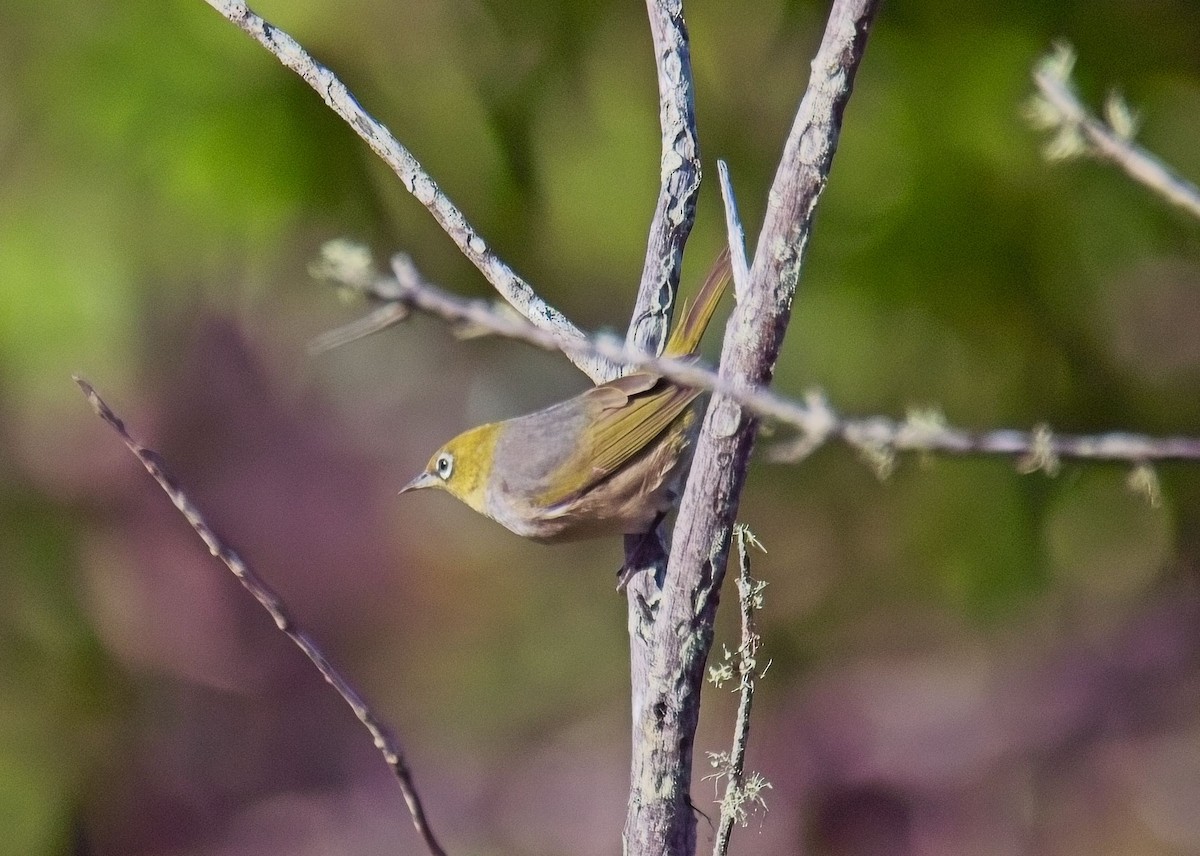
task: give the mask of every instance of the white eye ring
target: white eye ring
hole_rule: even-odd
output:
[[[453,471],[454,459],[452,454],[447,452],[438,456],[434,466],[436,475],[444,481],[449,479]]]

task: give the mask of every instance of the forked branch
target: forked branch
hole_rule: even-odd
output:
[[[695,851],[695,822],[689,792],[700,695],[732,528],[758,423],[733,400],[717,392],[705,415],[674,531],[672,548],[654,620],[646,698],[634,722],[635,756],[625,842],[628,854],[689,854]],[[827,179],[847,103],[877,5],[876,0],[835,0],[810,78],[770,192],[768,207],[749,279],[727,328],[719,377],[736,388],[759,388],[769,384],[787,323],[815,206]]]

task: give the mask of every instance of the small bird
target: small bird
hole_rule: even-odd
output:
[[[441,489],[520,536],[546,543],[651,531],[673,503],[697,425],[698,407],[693,406],[703,391],[678,384],[649,370],[637,370],[533,413],[475,427],[451,439],[434,454],[423,472],[402,488],[400,493],[427,488]],[[693,303],[685,305],[662,353],[678,358],[694,354],[731,277],[727,249],[721,253]]]

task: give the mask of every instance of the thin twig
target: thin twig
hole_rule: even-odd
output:
[[[1132,112],[1117,94],[1110,95],[1105,111],[1109,121],[1102,121],[1084,106],[1075,91],[1071,78],[1075,57],[1071,47],[1061,43],[1035,66],[1033,77],[1041,96],[1031,104],[1030,118],[1037,125],[1056,134],[1047,148],[1047,155],[1060,159],[1083,154],[1090,154],[1117,164],[1132,178],[1173,204],[1200,218],[1200,188],[1176,173],[1155,156],[1132,141],[1137,126]]]
[[[367,315],[315,337],[309,344],[308,351],[311,356],[317,356],[379,332],[403,321],[408,317],[409,311],[401,302],[391,302],[378,307]]]
[[[1061,459],[1069,459],[1137,464],[1152,461],[1200,461],[1200,437],[1153,437],[1126,432],[1112,432],[1096,435],[1056,434],[1044,425],[1029,431],[1002,429],[974,432],[945,425],[940,414],[932,411],[913,411],[903,420],[874,417],[862,419],[845,419],[832,414],[835,436],[857,449],[888,449],[898,452],[915,452],[967,456],[997,455],[1016,458],[1022,471],[1042,470],[1053,476]],[[818,398],[810,398],[810,406],[819,407]],[[787,460],[786,454],[777,454],[776,459]]]
[[[339,272],[337,265],[319,264],[317,271],[384,304],[365,317],[372,331],[399,322],[410,308],[438,316],[451,323],[518,340],[546,350],[593,355],[616,365],[650,369],[681,384],[721,393],[755,415],[799,432],[796,440],[775,445],[768,454],[777,462],[798,462],[832,440],[843,442],[880,466],[881,475],[887,472],[897,453],[918,453],[954,456],[1003,456],[1017,459],[1023,471],[1041,470],[1053,475],[1058,461],[1072,459],[1134,464],[1171,461],[1200,461],[1200,437],[1154,437],[1127,432],[1086,435],[1058,434],[1043,426],[1027,431],[1004,429],[975,432],[948,425],[939,412],[913,410],[903,419],[876,416],[853,418],[840,415],[820,393],[811,393],[801,402],[760,387],[737,386],[695,360],[656,357],[631,347],[610,334],[565,343],[507,310],[501,311],[489,301],[467,300],[450,294],[424,278],[407,256],[397,255],[392,262],[394,276],[370,279]],[[320,337],[314,346],[330,337],[338,341],[356,336],[359,321]],[[330,246],[337,254],[346,251],[342,241]]]
[[[304,79],[323,99],[392,169],[406,188],[431,214],[468,260],[472,262],[504,298],[535,325],[565,342],[583,337],[581,331],[560,312],[548,304],[492,250],[416,159],[387,128],[365,111],[343,83],[326,67],[316,61],[288,34],[264,20],[240,0],[205,0],[216,10],[278,58],[281,63]],[[612,368],[606,363],[585,361],[575,364],[596,382],[611,377]]]
[[[733,190],[728,166],[724,160],[717,160],[718,174],[726,218],[727,234],[735,293],[739,301],[744,294],[749,282],[749,267],[746,254],[744,229],[740,217],[736,198]]]
[[[754,612],[761,607],[763,583],[753,579],[750,573],[749,546],[763,548],[748,527],[740,525],[735,528],[739,565],[737,583],[741,620],[741,643],[737,653],[738,688],[739,698],[732,749],[728,756],[718,755],[720,762],[720,774],[726,777],[726,791],[721,803],[721,812],[714,849],[714,856],[726,856],[735,821],[741,819],[744,824],[747,813],[746,804],[766,806],[759,791],[770,785],[757,777],[749,784],[745,776],[745,757],[748,741],[757,667],[756,657],[762,640],[756,629]]]
[[[95,412],[111,427],[157,482],[214,555],[221,560],[270,615],[276,625],[313,663],[325,679],[347,703],[368,731],[399,782],[414,825],[432,856],[446,856],[429,825],[411,773],[398,743],[387,727],[378,720],[362,697],[332,663],[316,642],[295,623],[281,599],[251,568],[241,557],[218,536],[177,482],[167,471],[160,454],[142,444],[130,434],[123,421],[103,400],[88,381],[76,375],[75,380]]]

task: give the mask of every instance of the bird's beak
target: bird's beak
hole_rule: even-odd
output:
[[[435,486],[438,482],[434,475],[426,471],[421,473],[400,489],[399,494],[407,492]]]

